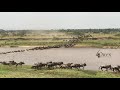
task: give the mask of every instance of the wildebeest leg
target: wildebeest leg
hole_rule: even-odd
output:
[[[83,65],[83,69],[84,71],[84,67]]]
[[[113,71],[114,73],[114,69],[113,67]]]
[[[41,67],[37,68],[40,70],[41,70]]]
[[[49,66],[46,67],[49,69]]]
[[[11,67],[11,64],[9,64],[9,67]]]
[[[16,64],[16,70],[18,65],[19,64]]]
[[[106,68],[106,71],[108,71],[108,68]]]
[[[119,72],[120,72],[119,68],[118,71]]]

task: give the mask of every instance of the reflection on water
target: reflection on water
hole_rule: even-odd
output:
[[[37,62],[41,62],[54,61],[63,61],[65,63],[71,62],[74,63],[85,63],[83,62],[87,63],[87,65],[85,69],[99,70],[98,69],[100,65],[103,65],[107,64],[116,65],[120,65],[120,49],[106,49],[90,48],[55,48],[57,49],[53,48],[55,49],[38,50],[34,51],[29,51],[13,53],[6,54],[0,55],[0,61],[6,61],[13,60],[17,62],[22,61],[24,61],[26,64],[31,65]],[[99,50],[105,53],[111,53],[111,57],[104,57],[98,58],[96,55],[96,54],[98,50]],[[18,50],[27,49],[27,47],[25,48],[0,48],[0,52],[4,52]]]

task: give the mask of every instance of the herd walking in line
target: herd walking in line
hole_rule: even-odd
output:
[[[84,67],[86,66],[86,63],[82,64],[77,64],[69,63],[65,64],[62,62],[55,62],[49,61],[51,62],[41,63],[43,62],[37,63],[36,63],[30,68],[35,69],[37,69],[38,70],[43,68],[54,69],[58,68],[63,69],[70,69],[75,68],[80,69],[82,67],[84,71]]]
[[[43,63],[41,62],[35,63],[31,68],[33,69],[40,70],[44,68],[53,69],[59,68],[62,69],[81,69],[81,67],[84,71],[84,68],[88,65],[85,63],[81,64],[77,64],[69,63],[66,64],[62,62],[54,62],[50,61],[50,62]],[[30,49],[22,50],[18,50],[14,51],[4,52],[0,53],[1,54],[6,54],[10,53],[23,52],[33,50],[33,51],[36,50],[41,50],[53,48],[59,48],[63,47],[67,48],[72,47],[78,43],[76,42],[79,42],[80,37],[76,38],[73,38],[73,40],[70,40],[65,44],[50,46],[35,47]],[[100,66],[99,69],[103,71],[105,68],[105,71],[112,70],[110,71],[116,72],[120,72],[120,67],[119,65],[114,67],[113,67],[110,65],[103,65],[105,66]],[[15,66],[17,69],[17,66],[21,66],[21,68],[23,64],[25,64],[24,62],[20,62],[18,63],[14,61],[8,61],[10,62],[2,61],[4,62],[0,62],[2,65]],[[101,50],[99,50],[96,55],[99,59],[101,56],[111,56],[111,53],[104,53],[99,51]]]
[[[73,40],[67,40],[69,41],[63,44],[50,46],[41,46],[28,49],[23,50],[19,50],[6,52],[1,52],[0,54],[6,54],[13,53],[22,52],[29,51],[33,50],[31,51],[37,50],[41,50],[55,48],[59,48],[63,47],[67,48],[75,46],[79,41],[79,37],[77,38],[73,38]]]
[[[35,64],[31,66],[31,69],[39,70],[44,69],[45,69],[45,68],[49,70],[54,69],[79,69],[77,70],[81,69],[84,70],[84,68],[88,65],[85,63],[80,64],[76,63],[78,64],[70,63],[66,63],[66,64],[62,62],[54,62],[50,61],[50,62],[43,63],[41,62],[35,63]],[[104,71],[105,71],[120,72],[120,65],[115,66],[109,65],[103,65],[99,67],[99,70]],[[22,65],[26,64],[23,62],[16,62],[13,60],[14,61],[10,61],[6,62],[7,61],[0,62],[2,65],[6,65],[10,67],[13,66],[15,66],[17,68],[19,65],[22,69]]]
[[[22,67],[23,64],[26,64],[23,62],[18,62],[18,63],[13,60],[14,61],[5,62],[7,61],[0,62],[2,65],[6,65],[11,66],[15,65],[16,67],[16,69],[18,65]]]

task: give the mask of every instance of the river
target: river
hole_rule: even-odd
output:
[[[85,68],[85,69],[90,70],[98,70],[98,69],[100,65],[104,65],[111,64],[113,66],[120,65],[120,49],[107,49],[91,48],[55,48],[51,49],[39,50],[33,51],[29,51],[13,53],[5,54],[0,54],[0,61],[8,61],[13,60],[17,62],[22,61],[23,61],[27,64],[25,65],[33,65],[35,63],[40,62],[57,61],[63,61],[65,63],[85,63],[88,65]],[[0,48],[0,53],[3,52],[18,50],[22,50],[30,48],[31,47],[21,47],[17,48]],[[111,53],[111,58],[110,56],[106,57],[102,57],[98,58],[96,55],[96,54],[98,50],[99,50],[104,53]]]

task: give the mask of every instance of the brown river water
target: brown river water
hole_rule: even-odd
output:
[[[30,51],[20,52],[5,54],[0,54],[0,61],[8,61],[13,60],[17,62],[22,61],[23,61],[27,64],[25,65],[33,65],[35,63],[40,62],[57,61],[63,61],[65,63],[85,63],[88,65],[84,68],[87,70],[98,70],[98,69],[100,65],[104,65],[111,64],[113,66],[120,65],[120,49],[107,49],[91,48],[55,48],[51,49],[40,50]],[[22,50],[30,48],[31,47],[21,47],[17,48],[0,48],[0,53],[3,52],[18,50]],[[100,57],[99,59],[96,55],[96,54],[98,50],[99,50],[104,53],[111,53],[111,58],[110,56],[104,57]]]

